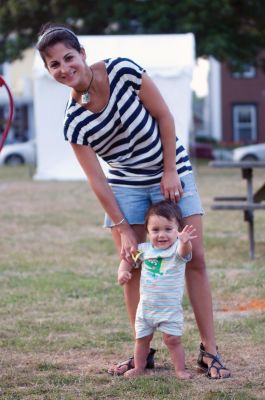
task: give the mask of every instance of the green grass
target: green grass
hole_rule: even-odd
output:
[[[186,292],[184,298],[185,328],[183,339],[188,367],[192,370],[194,377],[190,382],[180,382],[175,379],[169,356],[158,332],[155,336],[153,346],[158,349],[156,360],[157,368],[155,373],[132,381],[110,376],[105,372],[111,363],[123,359],[132,352],[133,342],[124,304],[122,289],[116,284],[117,257],[109,232],[102,228],[103,213],[86,182],[40,182],[32,181],[28,168],[0,168],[1,219],[0,262],[0,346],[1,350],[0,367],[0,399],[57,400],[98,399],[118,400],[165,399],[188,400],[248,400],[265,398],[264,371],[265,363],[264,312],[226,313],[222,309],[265,298],[265,249],[264,242],[265,216],[263,212],[256,213],[256,257],[254,261],[249,260],[247,229],[240,212],[215,212],[210,209],[213,197],[225,192],[243,195],[245,188],[238,171],[220,171],[211,169],[204,163],[198,163],[196,171],[198,184],[206,212],[204,218],[205,248],[210,280],[213,291],[216,333],[219,347],[223,357],[233,372],[233,378],[222,382],[212,381],[197,373],[195,366],[199,342],[198,331]],[[255,185],[259,186],[264,179],[264,171],[255,171]]]

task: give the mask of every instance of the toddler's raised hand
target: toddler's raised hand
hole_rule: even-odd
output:
[[[186,243],[190,240],[197,238],[197,235],[195,234],[196,230],[192,225],[186,225],[181,232],[178,233],[178,238],[182,243]]]

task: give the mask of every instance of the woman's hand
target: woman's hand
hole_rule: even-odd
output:
[[[183,193],[183,190],[180,179],[178,175],[177,171],[173,171],[169,172],[164,172],[161,181],[160,185],[161,191],[165,198],[172,201],[177,202],[179,201]]]
[[[132,254],[133,254],[137,251],[138,245],[136,236],[134,231],[128,223],[126,222],[113,229],[117,229],[119,231],[121,243],[121,249],[120,254],[122,259],[126,260],[127,262],[131,264],[133,263]]]

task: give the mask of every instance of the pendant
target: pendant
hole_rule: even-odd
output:
[[[81,99],[81,103],[84,105],[89,103],[90,101],[90,94],[87,92],[86,92],[82,94]]]

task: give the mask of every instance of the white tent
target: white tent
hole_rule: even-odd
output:
[[[130,58],[146,69],[162,93],[174,117],[177,134],[187,149],[191,115],[191,82],[195,57],[195,46],[193,33],[178,35],[174,34],[164,35],[135,35],[121,36],[117,35],[103,36],[79,36],[80,42],[85,48],[89,65],[103,59],[121,56]],[[37,168],[35,179],[55,179],[59,180],[84,179],[84,174],[76,159],[69,143],[64,141],[63,132],[63,119],[65,107],[69,96],[69,88],[57,83],[48,74],[38,53],[36,53],[34,64],[34,104],[37,150]]]

